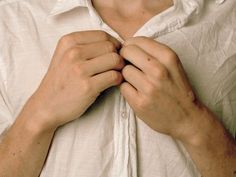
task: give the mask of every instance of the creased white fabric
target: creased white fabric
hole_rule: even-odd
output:
[[[200,175],[182,144],[166,135],[155,132],[136,117],[134,112],[120,94],[119,89],[114,87],[105,91],[81,118],[69,123],[58,129],[56,133],[45,165],[40,177],[196,177]],[[236,18],[236,0],[230,0],[218,1],[214,0],[174,0],[174,6],[149,20],[145,25],[138,30],[134,36],[147,36],[168,45],[179,55],[191,83],[199,99],[215,112],[234,136],[236,132],[236,36],[235,30]],[[102,21],[92,6],[91,1],[87,0],[53,0],[49,1],[33,0],[0,0],[0,130],[1,134],[12,124],[25,103],[32,93],[36,90],[47,70],[56,45],[61,36],[74,31],[95,30],[103,30],[122,41],[118,34]]]

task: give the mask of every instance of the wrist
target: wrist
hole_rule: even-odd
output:
[[[221,126],[220,122],[217,119],[208,109],[208,108],[201,104],[201,105],[196,106],[194,110],[190,116],[191,118],[188,119],[182,129],[184,129],[178,138],[182,143],[187,144],[193,146],[200,146],[206,142],[210,140],[208,139],[211,138],[212,132],[213,132]]]
[[[39,102],[33,99],[35,98],[31,97],[25,105],[18,117],[24,124],[26,127],[28,129],[33,132],[38,133],[53,132],[60,126],[55,123],[57,122],[53,122],[53,116],[47,108],[46,108],[40,104],[36,103]]]

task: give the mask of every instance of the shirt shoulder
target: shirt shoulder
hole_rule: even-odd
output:
[[[9,4],[18,0],[0,0],[0,7],[6,5],[4,4]]]
[[[53,7],[53,6],[56,2],[56,0],[49,1],[35,0],[0,0],[0,20],[2,20],[9,16],[14,14],[19,16],[18,17],[20,17],[20,15],[24,13],[24,10],[28,9],[29,10],[33,13],[37,13],[41,12],[45,13],[49,13]]]
[[[18,35],[27,30],[29,30],[34,26],[45,20],[48,15],[53,7],[54,4],[56,0],[49,1],[33,0],[0,0],[0,40],[5,42],[1,44],[6,46],[6,45],[9,38],[17,38]],[[2,47],[0,43],[0,51]]]

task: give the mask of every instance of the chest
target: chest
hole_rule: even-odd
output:
[[[111,34],[116,33],[110,28],[115,28],[126,36],[130,35],[140,28],[146,22],[146,18],[134,22],[126,21],[121,21],[116,15],[111,19],[114,19],[109,29],[100,24],[94,23],[88,13],[82,12],[76,17],[80,17],[79,23],[76,18],[71,19],[70,14],[61,18],[55,18],[50,22],[45,23],[45,19],[28,20],[28,23],[21,23],[21,20],[17,20],[20,31],[14,31],[17,29],[9,29],[16,32],[12,33],[6,30],[4,34],[6,45],[11,47],[5,49],[2,53],[4,67],[1,71],[4,81],[5,86],[15,114],[19,112],[26,101],[37,88],[46,73],[52,57],[55,48],[59,39],[64,35],[75,31],[94,30],[103,30]],[[224,87],[230,88],[230,79],[228,75],[231,71],[231,67],[227,59],[234,54],[235,46],[228,47],[228,41],[221,40],[231,34],[230,27],[228,31],[216,27],[217,24],[207,22],[206,24],[202,24],[186,27],[182,29],[153,38],[171,47],[179,56],[191,83],[197,94],[204,103],[213,105],[222,98],[222,94],[218,94],[224,91]],[[148,36],[149,31],[144,30],[139,33],[140,36]],[[223,84],[219,80],[224,80],[228,78],[227,85]],[[214,38],[219,35],[221,38]],[[235,37],[235,34],[230,38]],[[145,25],[148,27],[151,25]],[[200,27],[204,25],[204,28]]]

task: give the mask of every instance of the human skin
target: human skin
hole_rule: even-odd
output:
[[[129,38],[125,43],[120,52],[122,56],[133,65],[126,65],[121,72],[125,80],[120,86],[121,92],[138,117],[144,121],[148,126],[154,130],[171,136],[181,141],[194,161],[202,176],[207,177],[236,177],[236,145],[235,141],[225,129],[214,114],[196,98],[185,74],[183,68],[177,55],[170,48],[151,39],[143,37]]]
[[[123,69],[122,73],[126,81],[121,86],[121,92],[133,109],[138,117],[144,121],[151,128],[158,132],[165,133],[181,141],[194,161],[202,176],[207,177],[232,177],[236,176],[236,142],[230,135],[212,112],[197,99],[194,94],[188,81],[177,55],[170,48],[151,39],[143,38],[131,38],[150,18],[173,5],[173,0],[126,0],[122,1],[114,0],[110,0],[105,2],[101,0],[93,0],[94,5],[99,14],[107,24],[113,28],[126,42],[121,50],[121,55],[132,64],[127,66]]]
[[[46,158],[55,130],[60,126],[81,116],[86,110],[96,99],[101,92],[110,87],[120,85],[123,79],[122,75],[119,71],[124,67],[124,61],[121,56],[116,53],[120,47],[120,43],[115,39],[104,32],[98,31],[89,31],[85,32],[76,32],[65,36],[59,41],[50,66],[42,82],[37,90],[26,103],[23,109],[12,126],[7,132],[0,145],[0,177],[38,177],[40,173]]]
[[[172,0],[126,0],[122,1],[116,0],[93,0],[92,2],[99,15],[100,15],[104,22],[105,22],[113,29],[124,39],[131,37],[150,19],[154,16],[165,10],[174,4]]]
[[[56,50],[50,67],[44,79],[39,88],[27,102],[14,124],[6,134],[4,139],[0,146],[0,173],[5,177],[35,177],[39,175],[45,161],[55,130],[60,126],[80,116],[89,107],[99,94],[102,91],[109,87],[120,85],[121,92],[124,96],[140,119],[156,131],[168,134],[182,141],[204,177],[234,177],[234,166],[236,157],[235,142],[220,123],[216,119],[214,115],[203,105],[195,97],[185,75],[178,58],[172,50],[165,46],[145,38],[139,38],[127,39],[141,24],[135,24],[135,27],[126,29],[134,29],[129,33],[126,31],[121,31],[121,35],[127,40],[118,56],[117,50],[121,47],[118,41],[103,32],[96,31],[92,32],[74,33],[66,36],[61,39]],[[168,118],[169,109],[175,110],[176,116],[171,115],[172,120]],[[129,61],[132,65],[125,66],[122,57]],[[145,86],[149,86],[144,88],[136,82],[139,78]],[[151,16],[152,12],[143,19],[143,23]],[[140,95],[139,101],[132,97],[134,95]],[[137,15],[138,7],[134,13],[137,19]],[[103,73],[98,75],[94,78],[94,73]],[[127,82],[122,83],[123,76]],[[79,44],[87,44],[84,48]],[[86,58],[94,58],[89,62]],[[102,67],[97,71],[97,65]],[[93,93],[88,91],[93,88]],[[116,70],[123,70],[121,73]],[[121,10],[122,6],[117,6]],[[102,58],[97,56],[102,54]],[[148,72],[148,67],[152,68]],[[151,1],[145,1],[146,4]],[[77,91],[82,88],[81,92]],[[142,57],[142,65],[140,62]],[[158,114],[162,116],[154,116]],[[166,105],[168,105],[168,111]]]

